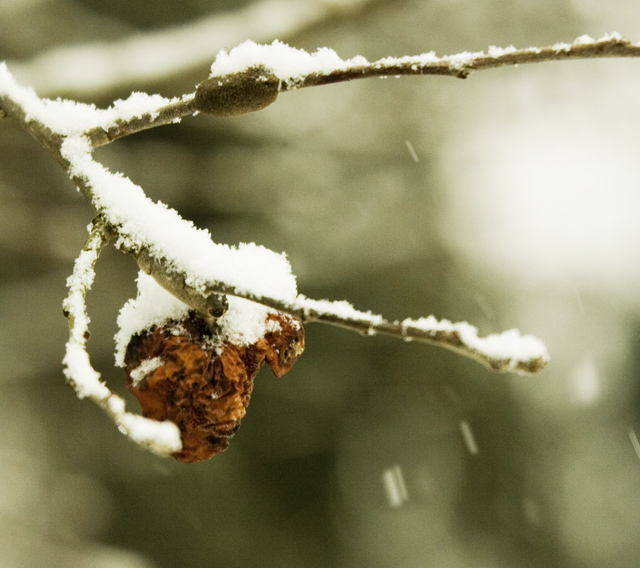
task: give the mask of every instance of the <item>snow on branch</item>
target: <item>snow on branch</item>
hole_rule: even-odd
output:
[[[416,319],[407,318],[402,321],[391,321],[380,315],[355,309],[348,301],[313,300],[299,293],[292,301],[284,301],[279,297],[259,295],[246,288],[241,290],[225,282],[211,281],[205,289],[205,296],[221,294],[240,297],[298,318],[305,323],[318,322],[348,329],[366,336],[382,334],[408,341],[425,343],[445,348],[472,359],[497,372],[514,372],[520,374],[531,374],[541,372],[549,361],[548,349],[541,340],[531,335],[522,335],[516,328],[484,337],[478,337],[478,329],[466,322],[455,323],[430,316]]]
[[[269,45],[259,45],[251,41],[247,41],[228,52],[224,51],[218,54],[211,68],[211,77],[222,77],[261,65],[271,70],[280,80],[280,92],[365,78],[413,75],[436,75],[466,78],[474,71],[539,62],[611,57],[640,57],[640,45],[632,43],[614,32],[597,39],[584,35],[579,37],[572,43],[559,43],[543,48],[534,47],[518,49],[512,46],[501,48],[492,46],[485,52],[466,52],[439,57],[433,51],[414,56],[390,57],[370,62],[360,55],[344,61],[332,49],[322,48],[311,54],[276,41]]]
[[[86,245],[76,260],[73,271],[67,282],[69,294],[63,303],[64,313],[68,320],[70,332],[63,361],[65,377],[80,399],[88,398],[102,408],[118,427],[120,431],[137,444],[159,455],[168,456],[180,450],[182,446],[178,427],[170,421],[159,422],[125,411],[125,400],[111,392],[109,388],[100,380],[100,374],[92,367],[86,346],[89,336],[89,319],[86,309],[86,294],[91,287],[95,276],[94,268],[101,250],[108,240],[103,219],[97,218],[89,228],[90,233]]]
[[[472,69],[516,63],[541,54],[548,58],[550,53],[564,57],[576,51],[585,54],[620,53],[631,45],[615,35],[596,41],[581,38],[572,44],[539,50],[490,49],[488,54],[468,54],[438,58],[431,54],[410,58],[386,59],[369,65],[362,56],[343,62],[332,50],[324,49],[312,54],[291,48],[279,42],[264,47],[248,42],[227,53],[220,53],[212,67],[212,77],[202,83],[195,92],[173,100],[137,93],[105,110],[69,101],[41,100],[32,90],[18,86],[4,64],[0,68],[0,109],[19,122],[51,152],[90,201],[97,215],[104,219],[103,231],[113,237],[119,248],[135,257],[140,267],[175,297],[213,322],[227,310],[226,295],[238,296],[299,317],[305,321],[316,321],[344,327],[366,334],[380,333],[443,346],[476,360],[497,371],[538,372],[547,363],[548,355],[541,341],[512,331],[479,339],[477,329],[468,324],[439,321],[432,317],[393,322],[367,312],[357,311],[345,302],[315,301],[298,294],[294,277],[286,257],[253,244],[230,247],[214,243],[209,232],[198,229],[164,204],[152,202],[140,187],[121,174],[114,174],[93,159],[92,148],[119,135],[179,119],[183,114],[216,110],[217,101],[222,105],[223,114],[230,110],[262,106],[276,98],[272,92],[321,83],[319,76],[331,83],[336,77],[365,76],[367,72],[382,75],[402,69],[407,73],[424,74],[431,70],[455,67],[457,75]],[[106,133],[107,137],[99,141],[99,133]]]
[[[265,46],[248,40],[229,51],[221,50],[212,64],[210,77],[201,83],[195,92],[155,107],[154,111],[131,118],[122,117],[108,126],[99,125],[86,132],[93,148],[148,128],[179,121],[183,117],[200,112],[217,116],[232,116],[262,109],[275,101],[280,93],[305,88],[367,78],[432,75],[465,78],[475,71],[534,63],[580,59],[640,57],[640,45],[633,43],[614,32],[597,39],[582,35],[572,43],[559,43],[543,48],[532,47],[523,49],[491,47],[485,52],[466,52],[440,57],[433,52],[395,58],[390,56],[371,63],[359,55],[344,61],[332,49],[322,48],[313,53],[291,47],[277,40]]]

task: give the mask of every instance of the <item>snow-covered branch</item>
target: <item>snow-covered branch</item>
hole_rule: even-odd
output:
[[[86,348],[89,320],[84,299],[93,282],[95,261],[107,240],[112,238],[117,248],[133,256],[143,272],[153,277],[142,287],[163,287],[171,301],[152,305],[159,320],[135,330],[136,340],[148,350],[140,367],[127,367],[128,378],[136,389],[142,373],[160,373],[155,377],[180,382],[154,350],[158,347],[173,349],[173,341],[182,346],[184,369],[200,369],[201,358],[227,358],[215,367],[222,385],[233,375],[238,387],[235,421],[243,415],[252,379],[262,361],[268,361],[278,376],[287,371],[304,349],[304,333],[300,322],[319,322],[346,328],[367,335],[385,334],[405,340],[422,342],[450,349],[499,372],[536,373],[543,369],[549,358],[542,341],[514,330],[479,338],[478,330],[466,322],[454,323],[431,316],[394,321],[355,308],[345,301],[312,300],[298,293],[296,281],[286,256],[251,243],[233,247],[215,243],[208,231],[198,229],[175,210],[149,199],[142,189],[121,173],[112,173],[91,155],[96,147],[147,128],[180,121],[184,116],[202,114],[232,116],[261,109],[275,101],[281,92],[357,78],[394,75],[446,75],[463,78],[475,70],[540,61],[596,57],[639,57],[640,48],[614,34],[598,40],[582,37],[571,44],[559,44],[543,49],[490,48],[487,52],[438,57],[431,53],[414,57],[388,58],[370,64],[362,56],[344,61],[328,48],[310,54],[276,42],[262,47],[249,41],[228,52],[221,52],[212,65],[211,76],[198,84],[194,92],[172,99],[137,92],[104,110],[72,101],[40,99],[33,90],[18,85],[4,63],[0,65],[0,112],[18,123],[48,150],[91,204],[96,217],[85,249],[80,253],[68,282],[70,293],[63,305],[71,327],[64,360],[65,374],[80,398],[90,398],[102,407],[123,432],[139,444],[163,455],[180,453],[186,434],[171,422],[158,422],[125,412],[124,401],[111,392],[91,365]],[[124,333],[118,339],[119,358],[126,351],[131,335]],[[213,414],[231,412],[225,401]],[[145,416],[159,416],[151,403]],[[223,438],[234,432],[225,430]]]
[[[132,34],[112,43],[92,43],[48,50],[29,61],[12,63],[11,67],[21,80],[35,86],[43,93],[71,92],[86,94],[95,94],[110,89],[168,78],[208,64],[222,48],[239,44],[249,36],[261,41],[269,41],[275,37],[290,37],[322,22],[359,13],[380,0],[262,0],[258,0],[232,11],[207,15],[200,19],[166,29]]]
[[[157,107],[152,112],[127,118],[122,117],[108,126],[99,125],[85,132],[92,146],[96,147],[149,128],[176,122],[183,118],[200,112],[217,116],[233,116],[262,109],[275,101],[280,93],[305,88],[367,78],[432,75],[465,78],[475,71],[534,63],[581,59],[640,57],[640,46],[613,33],[596,40],[587,36],[581,36],[572,43],[559,43],[543,48],[532,47],[523,49],[490,47],[486,52],[467,52],[439,57],[433,52],[396,58],[390,57],[370,62],[360,55],[343,61],[332,49],[322,48],[313,53],[293,48],[277,40],[266,46],[247,41],[230,50],[218,53],[211,67],[210,77],[197,86],[196,91]]]
[[[31,90],[19,87],[4,67],[0,72],[0,108],[25,126],[58,160],[105,221],[105,230],[115,237],[118,248],[135,256],[140,267],[173,295],[212,321],[226,311],[226,294],[245,298],[309,321],[317,321],[348,328],[366,334],[380,333],[443,346],[477,360],[498,371],[537,372],[545,366],[548,356],[543,344],[534,338],[511,331],[479,339],[476,329],[465,322],[456,324],[431,317],[392,322],[372,313],[357,311],[346,303],[311,300],[298,294],[290,266],[284,257],[255,245],[242,245],[237,249],[213,243],[209,233],[195,228],[175,211],[148,199],[142,189],[120,174],[111,173],[91,157],[92,149],[119,137],[162,124],[179,121],[185,115],[203,113],[227,116],[262,108],[275,100],[279,92],[362,77],[410,74],[436,74],[463,77],[475,70],[530,62],[592,57],[639,56],[640,48],[614,34],[598,40],[582,37],[571,44],[557,44],[549,48],[507,49],[491,48],[486,52],[439,57],[429,53],[414,57],[386,58],[370,64],[361,56],[344,61],[326,47],[311,55],[278,42],[263,46],[248,41],[227,53],[222,51],[213,63],[210,77],[199,85],[195,92],[170,100],[139,93],[104,110],[67,101],[40,100]]]
[[[537,373],[545,367],[549,358],[545,345],[537,338],[530,335],[523,336],[515,329],[479,338],[477,328],[465,322],[453,323],[447,320],[439,320],[432,316],[416,319],[408,318],[402,321],[388,321],[379,315],[355,310],[348,302],[333,302],[312,300],[300,296],[294,305],[285,310],[299,317],[304,321],[328,323],[356,331],[364,335],[383,334],[409,341],[415,341],[447,348],[481,363],[492,370],[500,372]]]
[[[93,283],[95,275],[94,267],[101,251],[108,239],[103,218],[97,218],[89,228],[89,237],[83,250],[76,260],[73,271],[67,282],[69,294],[63,303],[63,310],[69,322],[70,332],[63,361],[64,371],[67,381],[76,392],[79,398],[88,398],[102,408],[124,434],[137,444],[160,455],[167,456],[182,449],[180,433],[176,425],[169,421],[159,422],[126,412],[124,399],[113,393],[100,379],[100,374],[92,367],[86,346],[89,336],[89,319],[86,309],[86,295]]]
[[[229,52],[219,54],[212,67],[212,76],[197,87],[195,94],[172,100],[137,93],[105,110],[68,101],[40,100],[33,91],[18,86],[4,66],[0,71],[0,106],[5,113],[24,125],[57,159],[105,222],[105,230],[114,236],[118,247],[136,257],[141,268],[175,296],[209,319],[219,317],[226,308],[224,295],[230,294],[252,300],[310,321],[319,321],[352,329],[364,333],[382,333],[412,340],[442,345],[478,360],[495,370],[535,372],[544,367],[547,357],[543,344],[511,334],[481,340],[472,326],[426,318],[393,322],[334,303],[312,301],[298,295],[289,264],[282,256],[255,245],[246,245],[236,248],[215,244],[208,232],[199,230],[173,210],[148,199],[142,189],[120,174],[113,174],[92,158],[92,148],[126,134],[179,120],[182,116],[196,112],[232,114],[265,106],[274,100],[279,91],[322,83],[341,78],[406,73],[441,73],[444,68],[465,74],[471,70],[534,60],[623,53],[632,46],[614,35],[596,42],[581,38],[572,44],[545,49],[503,50],[491,49],[488,54],[468,54],[439,58],[432,54],[368,63],[361,57],[344,61],[328,48],[311,55],[278,42],[265,47],[248,42]],[[506,340],[504,348],[497,348],[501,337]]]

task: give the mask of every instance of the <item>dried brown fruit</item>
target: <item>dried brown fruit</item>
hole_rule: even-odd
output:
[[[228,448],[230,438],[236,431],[249,403],[255,377],[263,363],[267,362],[278,377],[286,373],[304,350],[304,331],[300,321],[285,314],[269,313],[266,334],[250,345],[236,345],[222,338],[216,329],[212,330],[200,316],[193,312],[185,320],[178,322],[173,321],[133,336],[127,348],[125,363],[128,390],[139,400],[144,417],[156,420],[171,420],[180,428],[183,446],[182,451],[172,454],[177,460],[188,463],[206,460]]]

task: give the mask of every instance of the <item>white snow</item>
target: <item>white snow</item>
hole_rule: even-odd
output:
[[[79,398],[88,398],[98,401],[106,399],[111,393],[107,386],[100,379],[100,374],[92,368],[90,361],[89,356],[84,346],[75,342],[70,341],[67,343],[65,355],[63,359],[64,373],[65,377],[71,382],[78,397]]]
[[[38,119],[54,131],[64,135],[70,135],[79,134],[98,127],[106,129],[120,120],[125,121],[148,114],[155,117],[159,109],[173,102],[178,102],[179,98],[169,99],[161,96],[135,92],[130,95],[127,99],[115,101],[112,106],[106,109],[99,109],[94,106],[67,100],[42,100],[42,112],[38,113],[36,108],[31,116]]]
[[[228,51],[223,50],[218,53],[211,67],[211,77],[218,77],[242,71],[252,66],[261,65],[271,69],[280,80],[294,83],[312,73],[326,74],[331,72],[364,66],[377,68],[398,65],[420,67],[442,62],[461,69],[472,65],[475,60],[488,56],[498,58],[519,51],[512,45],[505,48],[490,46],[486,52],[465,52],[439,57],[433,51],[414,56],[389,57],[370,63],[364,57],[359,55],[344,61],[331,49],[324,47],[313,53],[309,53],[301,49],[294,48],[276,39],[272,44],[261,45],[249,40]],[[572,44],[558,43],[552,47],[557,51],[568,51],[574,46],[620,38],[619,34],[613,33],[596,40],[586,35],[578,37]],[[538,48],[532,47],[525,51],[538,52]]]
[[[260,64],[271,69],[278,78],[284,81],[289,81],[313,73],[329,73],[336,70],[367,65],[368,61],[360,55],[348,60],[342,60],[333,49],[324,47],[311,54],[301,49],[293,48],[278,40],[266,45],[257,44],[249,40],[228,51],[223,50],[216,57],[211,67],[211,77],[223,76],[227,74],[235,73]]]
[[[573,44],[576,45],[581,45],[593,43],[596,40],[590,36],[586,34],[583,34],[574,40]],[[620,39],[619,37],[615,39]]]
[[[585,34],[578,37],[570,44],[562,42],[557,43],[553,45],[553,49],[559,52],[562,51],[570,51],[572,47],[577,46],[589,45],[590,44],[611,41],[620,41],[623,37],[617,32],[611,32],[613,33],[605,34],[597,39]]]
[[[91,287],[95,276],[94,265],[98,256],[97,241],[92,241],[93,246],[82,251],[75,261],[72,275],[66,280],[69,293],[63,304],[63,308],[68,314],[71,323],[69,339],[66,344],[65,353],[63,360],[63,372],[74,388],[79,398],[90,398],[96,400],[105,400],[111,393],[100,379],[100,374],[92,368],[86,346],[89,318],[86,311],[85,302],[86,293]]]
[[[479,337],[477,328],[466,322],[453,323],[447,319],[440,320],[432,316],[415,319],[408,318],[398,323],[410,341],[407,328],[416,328],[422,331],[431,332],[454,332],[458,334],[465,349],[483,355],[486,359],[507,362],[506,368],[513,370],[517,369],[520,363],[540,359],[547,361],[549,357],[547,349],[542,341],[531,335],[522,335],[519,330],[513,329],[497,334]],[[338,319],[344,321],[367,322],[371,327],[369,333],[376,334],[375,327],[387,323],[383,317],[369,311],[365,312],[357,310],[349,303],[345,301],[313,300],[299,294],[294,306],[313,319],[313,312],[323,315],[334,316]]]
[[[146,448],[155,453],[162,456],[167,456],[182,449],[182,445],[179,428],[173,422],[167,421],[154,421],[135,414],[126,412],[118,415],[115,419],[116,424],[121,432],[139,445]]]
[[[29,120],[36,120],[42,123],[56,133],[67,136],[78,135],[94,128],[107,128],[120,120],[126,121],[147,114],[155,115],[159,109],[173,102],[179,102],[179,98],[170,99],[157,95],[150,95],[138,92],[131,94],[127,99],[115,101],[112,106],[106,109],[99,109],[92,105],[61,99],[54,100],[40,99],[32,89],[19,86],[8,70],[5,63],[0,62],[0,94],[8,95],[15,101],[20,103],[23,107]]]
[[[490,46],[487,51],[487,54],[491,57],[499,58],[505,55],[513,53],[518,50],[512,45],[505,48],[501,48],[496,46]]]
[[[168,455],[182,448],[179,429],[175,424],[157,422],[126,412],[124,400],[111,392],[109,388],[100,380],[100,374],[92,367],[86,347],[89,320],[86,310],[85,295],[91,287],[95,275],[94,266],[99,254],[102,237],[97,233],[92,233],[87,246],[80,254],[76,260],[72,274],[68,279],[69,294],[63,303],[64,309],[68,312],[70,321],[70,336],[67,342],[65,355],[63,360],[64,374],[79,398],[89,398],[105,410],[122,432],[135,442],[160,455]]]
[[[616,41],[622,40],[622,35],[615,31],[610,33],[602,35],[598,40],[595,40],[599,42],[601,41],[618,40]],[[580,36],[583,37],[589,37],[587,36]]]
[[[137,298],[129,300],[120,311],[117,321],[119,332],[115,335],[116,345],[115,357],[117,365],[123,367],[126,349],[131,337],[136,334],[155,325],[161,325],[170,319],[177,320],[183,319],[188,313],[190,308],[156,283],[154,279],[140,271],[137,280],[138,293]]]
[[[379,67],[395,65],[414,65],[419,66],[437,62],[441,59],[432,51],[414,56],[388,57],[377,60],[372,65]]]
[[[392,467],[385,469],[382,474],[382,479],[385,490],[390,506],[394,508],[398,507],[408,500],[408,493],[401,466],[397,464]]]
[[[442,58],[443,61],[447,61],[455,68],[461,69],[470,65],[474,60],[485,56],[485,52],[481,51],[479,52],[463,52],[456,54],[446,56]]]
[[[131,371],[129,375],[134,386],[144,379],[159,368],[164,364],[164,359],[161,357],[153,357],[153,358],[144,360],[136,368]]]
[[[276,330],[274,325],[268,324],[267,319],[268,314],[273,311],[266,307],[251,301],[232,296],[228,296],[229,307],[226,313],[215,322],[221,327],[221,337],[237,345],[248,345],[254,343],[259,339],[264,336],[266,332]]]
[[[93,267],[97,256],[96,250],[83,250],[75,260],[73,274],[67,278],[66,284],[69,289],[69,294],[63,303],[63,308],[74,317],[74,325],[70,331],[71,335],[70,339],[79,344],[84,344],[84,335],[88,328],[89,320],[84,307],[84,299],[86,292],[92,285],[95,275]]]
[[[459,421],[459,425],[462,437],[469,454],[473,455],[477,455],[479,452],[479,448],[476,440],[471,426],[469,422],[465,420]]]
[[[420,161],[419,157],[413,145],[409,139],[405,140],[405,144],[412,158],[415,163],[419,163]]]
[[[632,427],[631,427],[627,429],[627,430],[632,446],[638,458],[640,459],[640,441],[639,441],[635,431]]]

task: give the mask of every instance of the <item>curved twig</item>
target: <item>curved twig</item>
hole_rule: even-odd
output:
[[[166,456],[180,450],[182,446],[178,427],[171,422],[157,422],[126,411],[124,400],[112,392],[100,379],[100,374],[92,367],[86,347],[89,336],[89,319],[86,308],[86,294],[91,287],[95,276],[94,267],[102,249],[108,240],[105,220],[99,217],[89,226],[89,236],[84,248],[75,262],[73,272],[67,282],[69,293],[63,304],[63,311],[69,322],[69,338],[66,344],[63,362],[63,370],[68,383],[74,390],[79,398],[88,398],[102,408],[120,430],[124,434],[137,444],[159,455]]]
[[[490,47],[487,52],[463,53],[440,57],[431,52],[419,55],[396,58],[388,57],[370,63],[360,56],[344,61],[332,52],[328,58],[325,50],[310,54],[277,42],[270,45],[257,45],[252,42],[246,42],[228,52],[221,52],[212,66],[212,77],[220,80],[220,88],[225,87],[230,76],[235,75],[245,76],[253,81],[266,80],[267,74],[256,77],[253,71],[256,67],[263,67],[269,74],[273,71],[279,82],[277,89],[280,93],[299,89],[355,80],[379,77],[423,76],[443,76],[466,79],[472,72],[501,67],[556,61],[601,58],[623,58],[640,57],[640,45],[631,42],[614,33],[595,40],[583,35],[570,44],[560,43],[542,48],[531,47],[522,49]],[[198,112],[193,93],[184,96],[182,100],[158,107],[154,112],[118,122],[109,128],[94,128],[86,133],[94,148],[96,147],[149,128],[171,123]],[[279,68],[278,61],[289,52],[298,65]],[[239,109],[245,104],[245,113],[253,110],[250,99],[243,101],[241,93],[235,104]],[[229,104],[227,100],[220,104]]]

